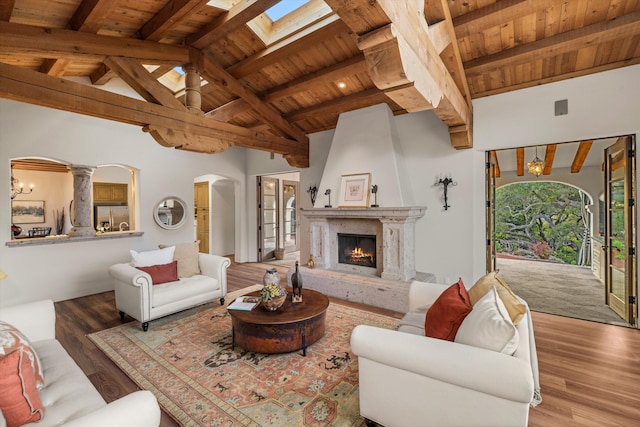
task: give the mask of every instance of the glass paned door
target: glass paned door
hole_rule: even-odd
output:
[[[297,206],[298,182],[292,181],[283,181],[283,196],[284,220],[283,224],[284,228],[284,247],[286,252],[289,252],[299,250],[299,242],[297,238],[297,223],[298,215]]]
[[[278,180],[272,178],[258,177],[258,191],[259,197],[258,208],[258,227],[259,233],[258,260],[262,261],[271,259],[275,257],[274,250],[278,247],[279,223],[278,209],[279,205],[278,194]]]
[[[496,267],[495,225],[496,178],[498,173],[497,157],[495,151],[490,151],[486,153],[486,222],[487,228],[486,232],[487,236],[486,261],[486,266],[487,272],[495,271]]]
[[[634,151],[633,142],[629,136],[618,139],[616,143],[605,149],[605,210],[605,266],[606,272],[605,277],[606,291],[605,298],[608,305],[628,323],[634,323],[635,299],[635,274],[634,270],[635,262],[635,223],[634,202],[635,192],[633,187],[634,177],[634,166],[631,157]]]

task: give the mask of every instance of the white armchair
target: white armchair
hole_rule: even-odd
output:
[[[114,281],[116,305],[123,319],[125,313],[142,323],[142,327],[145,332],[148,328],[149,321],[212,301],[218,297],[222,305],[227,292],[227,282],[226,271],[231,259],[211,254],[199,253],[198,260],[201,273],[190,277],[182,277],[177,281],[154,285],[150,274],[136,268],[130,263],[123,263],[112,265],[108,270]]]
[[[517,352],[511,355],[450,341],[425,337],[424,332],[424,313],[413,312],[406,315],[399,332],[365,325],[354,327],[351,338],[351,350],[358,356],[359,373],[360,412],[370,426],[375,422],[388,427],[401,426],[465,426],[515,427],[527,425],[529,410],[534,394],[534,385],[537,380],[537,360],[530,321],[529,310],[516,327],[520,336]],[[448,286],[430,283],[414,282],[411,286],[409,296],[410,311],[429,306]]]

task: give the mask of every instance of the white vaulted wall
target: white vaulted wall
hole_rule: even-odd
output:
[[[451,282],[459,277],[469,286],[485,272],[485,150],[632,134],[640,133],[640,64],[615,70],[474,100],[474,148],[458,151],[451,147],[446,126],[430,110],[393,117],[408,183],[402,187],[404,193],[409,186],[413,204],[428,207],[425,216],[416,223],[416,270],[435,274],[439,282]],[[180,196],[193,208],[193,177],[208,174],[222,175],[241,183],[241,197],[236,199],[236,226],[240,236],[235,249],[240,261],[255,260],[256,246],[255,221],[255,175],[295,171],[278,155],[272,160],[268,153],[234,148],[220,155],[206,155],[168,150],[158,145],[138,128],[0,99],[0,180],[9,181],[9,159],[26,155],[52,157],[82,164],[122,163],[140,170],[140,197],[144,208],[139,218],[144,237],[106,242],[15,248],[0,247],[0,266],[10,277],[0,282],[0,305],[43,297],[62,299],[108,289],[110,285],[105,269],[112,261],[128,259],[128,249],[148,249],[161,242],[192,239],[192,230],[189,226],[176,231],[163,231],[155,225],[148,207],[167,194]],[[336,131],[327,131],[310,135],[310,168],[300,170],[301,207],[312,207],[306,190],[313,185],[319,186],[324,171],[332,166],[326,163]],[[434,186],[435,178],[449,174],[458,185],[449,188],[449,210],[443,210],[442,188]],[[10,241],[10,208],[8,203],[0,203],[0,240]],[[376,107],[358,112],[359,120],[351,125],[354,135],[371,125]],[[343,173],[366,172],[372,163],[365,155],[352,161]],[[301,223],[301,261],[307,262],[309,248],[307,223]],[[569,99],[569,115],[554,117],[554,101]],[[324,206],[324,188],[319,188],[317,206]],[[379,203],[387,189],[380,185]]]
[[[187,212],[193,212],[193,183],[195,177],[207,174],[214,174],[226,177],[239,184],[240,197],[235,200],[241,208],[236,209],[235,227],[242,240],[246,240],[245,171],[245,148],[232,148],[219,155],[206,155],[170,149],[161,146],[138,127],[12,101],[0,99],[0,181],[7,183],[6,199],[0,199],[0,268],[9,276],[0,282],[0,307],[43,298],[61,300],[114,289],[106,268],[111,264],[130,260],[129,249],[144,250],[155,249],[159,243],[175,243],[195,240],[193,227],[186,225],[176,230],[164,230],[155,224],[152,214],[153,205],[168,196],[178,196],[188,204]],[[10,177],[10,160],[19,157],[45,157],[81,165],[123,164],[139,171],[137,180],[140,211],[136,220],[137,230],[144,232],[144,236],[119,239],[21,247],[8,247],[3,243],[11,240],[10,227],[11,216],[8,189]],[[235,259],[242,261],[247,256],[240,247]],[[111,86],[125,93],[125,88],[114,80]],[[35,188],[34,195],[45,188]]]

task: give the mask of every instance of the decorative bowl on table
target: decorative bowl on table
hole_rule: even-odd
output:
[[[283,305],[287,297],[287,293],[285,289],[274,283],[269,283],[263,287],[260,293],[260,299],[265,309],[269,311],[275,311]]]

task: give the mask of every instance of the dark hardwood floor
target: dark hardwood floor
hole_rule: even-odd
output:
[[[543,401],[541,405],[531,410],[529,426],[551,427],[562,426],[625,426],[640,425],[640,406],[637,401],[640,394],[640,331],[632,329],[533,312],[534,331],[537,345]],[[55,303],[57,318],[56,333],[62,344],[108,402],[137,390],[137,386],[85,336],[90,333],[122,324],[115,306],[113,291]],[[276,268],[284,283],[288,268],[258,263],[232,264],[228,271],[228,292],[260,283],[266,268]],[[339,303],[367,309],[399,318],[402,314],[332,299],[333,303]],[[163,412],[161,426],[178,426],[175,421]]]

